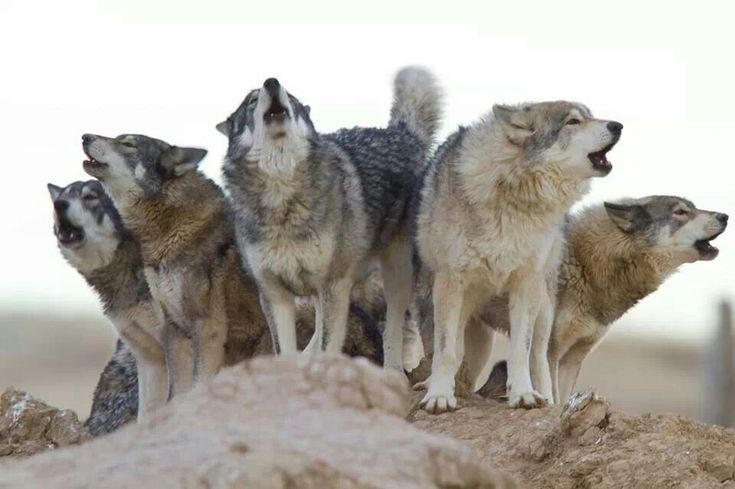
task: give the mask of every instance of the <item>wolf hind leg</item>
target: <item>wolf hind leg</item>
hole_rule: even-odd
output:
[[[480,318],[473,316],[468,320],[465,332],[465,352],[462,370],[462,376],[469,389],[474,392],[485,383],[490,373],[490,361],[495,333],[490,326],[484,323]]]
[[[347,325],[349,310],[350,298],[353,282],[350,278],[342,278],[331,283],[320,290],[318,299],[321,303],[322,319],[321,345],[323,351],[334,353],[341,353],[346,339]]]
[[[384,367],[396,370],[402,373],[404,369],[404,326],[406,322],[406,316],[411,300],[413,276],[412,249],[410,240],[406,238],[397,240],[388,247],[381,256],[381,270],[384,287],[384,294],[387,306],[386,315],[386,321],[383,336]]]

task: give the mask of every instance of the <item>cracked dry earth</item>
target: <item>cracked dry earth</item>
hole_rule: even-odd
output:
[[[607,402],[591,393],[578,394],[568,405],[531,410],[512,410],[502,403],[473,396],[460,398],[461,409],[451,414],[431,415],[415,409],[423,393],[410,393],[400,375],[384,372],[365,361],[338,356],[303,357],[259,358],[224,371],[215,380],[161,409],[148,419],[103,438],[19,460],[7,458],[0,462],[0,488],[133,487],[137,489],[166,487],[195,488],[474,488],[726,488],[735,486],[735,430],[711,426],[675,415],[630,416],[613,410]],[[4,401],[0,418],[6,422],[10,405]],[[0,429],[0,446],[4,446],[6,433]]]

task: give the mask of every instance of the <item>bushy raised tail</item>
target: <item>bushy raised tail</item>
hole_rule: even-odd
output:
[[[391,117],[389,125],[394,127],[403,123],[409,131],[416,135],[427,149],[433,144],[442,114],[441,103],[441,93],[434,77],[426,68],[410,66],[402,69],[397,73],[394,83],[394,100],[391,110]]]

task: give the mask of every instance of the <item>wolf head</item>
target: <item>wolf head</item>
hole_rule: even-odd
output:
[[[593,118],[589,109],[582,104],[564,101],[554,101],[513,106],[503,105],[494,105],[493,110],[494,116],[508,142],[524,155],[520,160],[533,165],[549,163],[557,163],[583,177],[604,176],[611,172],[612,166],[605,156],[619,140],[623,126],[620,122]]]
[[[625,233],[644,240],[651,246],[658,247],[669,253],[680,257],[683,262],[693,262],[699,260],[711,260],[717,257],[719,250],[710,243],[726,230],[728,214],[698,209],[692,202],[682,198],[670,196],[649,196],[638,199],[628,199],[618,202],[608,202],[604,203],[607,214],[617,227]]]
[[[166,183],[196,169],[207,153],[205,149],[179,147],[171,145],[161,140],[141,135],[126,134],[113,138],[89,134],[83,136],[83,150],[89,159],[83,162],[84,169],[87,173],[101,181],[118,206],[123,206],[133,198],[154,198],[160,195]]]
[[[94,180],[84,182],[78,181],[64,187],[48,184],[48,189],[53,203],[54,213],[54,231],[59,249],[67,261],[82,273],[87,273],[104,266],[110,263],[119,245],[127,235],[117,210],[99,182]]]
[[[228,159],[234,160],[244,156],[251,161],[258,161],[263,170],[280,171],[290,171],[299,157],[298,152],[303,152],[307,140],[316,133],[310,117],[310,108],[288,93],[276,78],[267,78],[261,88],[252,90],[234,113],[225,121],[217,125],[217,129],[229,139]]]

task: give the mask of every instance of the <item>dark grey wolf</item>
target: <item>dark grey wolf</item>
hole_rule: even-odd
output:
[[[48,185],[54,208],[54,229],[59,249],[64,257],[86,280],[97,293],[102,303],[105,315],[112,323],[134,357],[140,374],[140,383],[135,385],[139,390],[135,397],[141,404],[135,411],[143,415],[166,402],[168,395],[168,384],[167,371],[161,342],[164,326],[157,313],[143,274],[143,265],[138,244],[123,225],[119,214],[99,182],[91,180],[84,182],[75,182],[65,187]]]
[[[491,343],[483,332],[467,326],[483,305],[492,297],[506,297],[510,304],[511,352],[509,362],[509,404],[514,407],[535,407],[554,397],[546,352],[554,316],[554,279],[563,251],[562,229],[566,212],[588,190],[591,178],[608,175],[612,167],[606,157],[621,135],[622,123],[594,118],[588,108],[578,103],[560,101],[512,106],[498,105],[480,121],[451,135],[435,154],[423,183],[416,224],[416,242],[421,263],[432,277],[433,314],[435,327],[432,372],[422,405],[428,412],[440,412],[457,408],[454,392],[455,377],[463,360],[476,369],[470,376],[478,376],[488,360]]]
[[[350,291],[370,260],[377,258],[380,262],[387,306],[386,326],[383,333],[385,366],[403,371],[402,350],[402,332],[405,314],[410,302],[412,276],[411,265],[412,248],[407,209],[436,131],[440,113],[439,94],[433,77],[422,68],[404,68],[395,78],[395,98],[388,127],[384,129],[366,128],[343,129],[333,134],[320,134],[314,129],[309,108],[287,92],[275,78],[268,78],[262,87],[251,91],[236,111],[216,127],[229,138],[229,146],[223,169],[225,182],[234,206],[239,247],[258,283],[262,305],[279,352],[291,352],[297,349],[294,317],[294,301],[297,296],[316,296],[316,334],[307,348],[341,351],[345,337]]]

